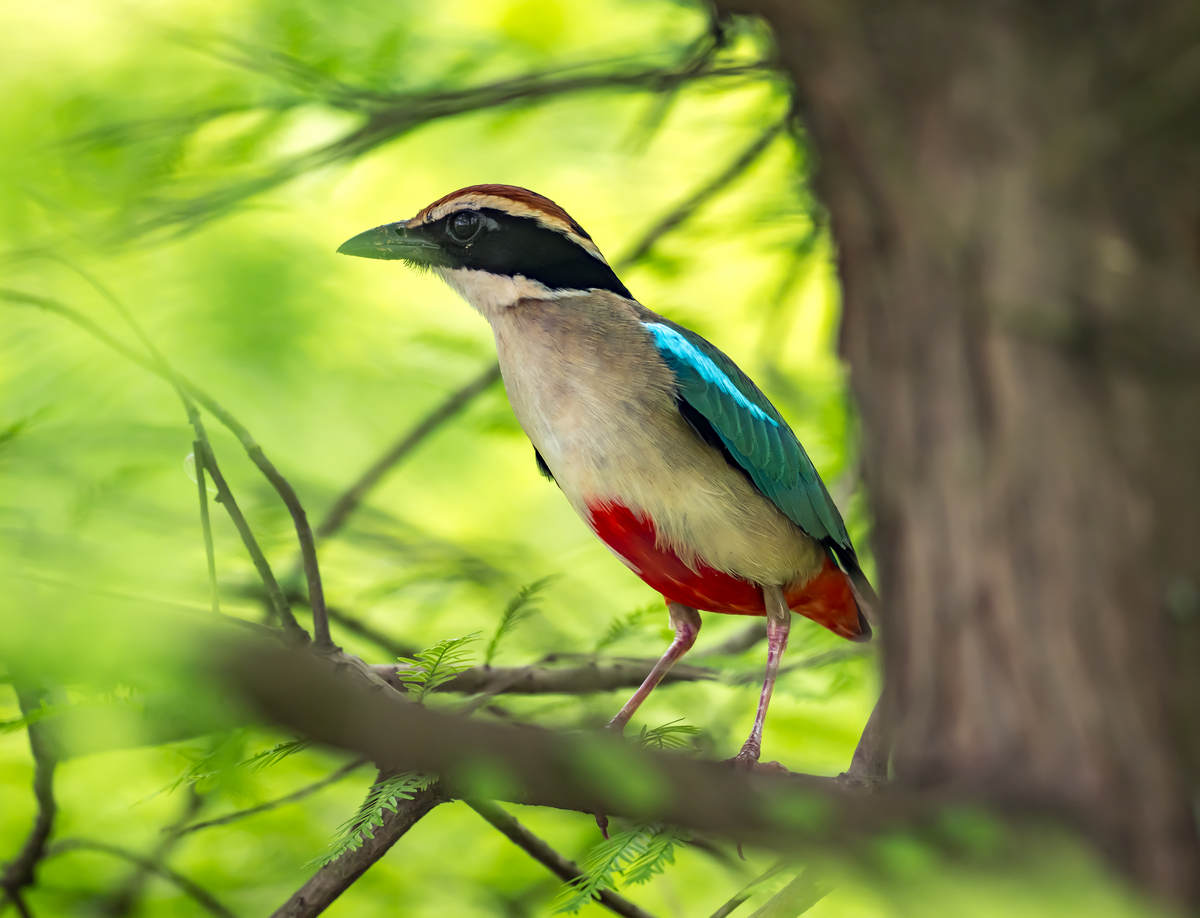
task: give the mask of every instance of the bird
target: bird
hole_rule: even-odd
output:
[[[694,645],[701,627],[700,611],[766,617],[767,668],[751,732],[732,762],[750,770],[759,764],[765,719],[795,612],[851,641],[869,640],[872,630],[865,613],[877,601],[837,508],[814,465],[780,412],[732,359],[700,335],[646,308],[632,296],[586,231],[561,207],[543,195],[514,185],[478,184],[445,195],[406,219],[378,226],[346,240],[337,252],[364,258],[398,260],[438,275],[491,324],[507,399],[534,448],[535,463],[612,553],[665,600],[674,638],[640,686],[608,724],[619,734],[670,668]]]

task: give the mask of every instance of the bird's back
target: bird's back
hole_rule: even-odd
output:
[[[644,324],[645,314],[633,302],[602,291],[521,303],[491,317],[506,388],[516,416],[561,488],[581,516],[604,538],[601,506],[621,507],[653,523],[653,543],[670,552],[688,569],[706,568],[752,582],[784,585],[811,580],[823,567],[826,553],[756,489],[746,476],[730,466],[720,452],[701,440],[679,412],[674,377],[658,355]],[[644,569],[651,559],[630,559],[611,538],[605,540],[631,566]],[[716,610],[761,612],[760,608]]]

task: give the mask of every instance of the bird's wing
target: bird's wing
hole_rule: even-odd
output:
[[[643,322],[659,354],[675,376],[680,411],[701,437],[724,453],[727,459],[748,476],[756,488],[811,537],[858,566],[843,520],[814,466],[789,426],[767,398],[730,358],[701,336],[663,318]]]

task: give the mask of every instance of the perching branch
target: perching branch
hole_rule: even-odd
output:
[[[633,660],[595,661],[571,667],[550,667],[534,665],[510,667],[473,667],[460,673],[437,688],[439,692],[471,694],[585,694],[639,686],[644,679],[651,663]],[[700,681],[718,680],[721,676],[716,670],[678,664],[664,678],[663,682]],[[372,670],[397,688],[402,688],[398,675],[404,668],[399,664],[374,664]]]
[[[585,875],[578,864],[562,856],[543,840],[531,832],[514,817],[496,804],[489,801],[468,799],[463,801],[491,825],[565,882],[575,880]],[[604,889],[599,892],[597,901],[613,913],[631,918],[654,918],[650,914],[612,890]]]
[[[52,831],[57,811],[53,782],[57,758],[40,724],[34,716],[42,703],[43,693],[26,688],[18,683],[14,683],[21,715],[28,721],[27,731],[34,764],[33,788],[37,809],[33,825],[25,842],[16,857],[7,864],[0,878],[0,889],[19,909],[27,911],[21,896],[21,890],[35,883],[37,864],[46,856],[48,839]]]
[[[607,733],[562,734],[524,725],[513,726],[469,719],[413,705],[392,689],[368,685],[354,667],[337,667],[299,649],[258,644],[241,646],[230,655],[223,671],[228,681],[269,721],[320,742],[367,756],[383,769],[438,774],[449,794],[483,795],[472,780],[482,773],[489,775],[487,795],[521,802],[660,821],[783,849],[807,842],[846,842],[897,823],[928,824],[936,814],[935,799],[917,794],[851,792],[841,779],[791,774],[734,772],[728,765],[632,746]]]

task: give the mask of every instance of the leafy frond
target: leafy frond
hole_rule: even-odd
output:
[[[683,723],[681,718],[654,728],[642,727],[636,742],[640,745],[658,749],[683,749],[692,747],[702,732],[699,728]]]
[[[472,654],[468,647],[478,638],[478,631],[461,637],[443,640],[411,657],[400,657],[399,661],[405,668],[399,671],[399,679],[410,691],[414,700],[420,703],[431,692],[470,666],[472,661]]]
[[[581,861],[582,876],[563,885],[551,904],[554,914],[577,912],[603,891],[615,889],[618,875],[628,885],[646,882],[674,862],[674,846],[682,837],[678,830],[655,824],[636,826],[613,834],[607,839],[596,844]]]
[[[632,633],[655,611],[661,608],[658,603],[651,603],[633,610],[623,615],[615,617],[601,636],[594,647],[594,652],[599,652],[612,646]]]
[[[494,633],[487,646],[484,656],[484,665],[491,665],[501,640],[513,631],[520,624],[538,611],[537,600],[546,586],[556,579],[556,575],[549,575],[521,587],[508,603]]]
[[[376,829],[382,825],[386,813],[395,812],[400,801],[411,799],[416,793],[429,787],[436,779],[432,777],[411,772],[407,772],[377,779],[354,815],[340,826],[327,852],[306,866],[321,867],[356,849],[373,836]]]
[[[245,749],[247,741],[247,731],[240,729],[221,734],[211,739],[203,749],[185,748],[179,750],[191,763],[185,771],[165,788],[165,792],[173,792],[182,787],[209,781],[223,781],[229,778],[245,759]]]
[[[249,767],[256,772],[272,766],[286,758],[309,747],[311,742],[304,740],[292,740],[281,743],[247,758],[241,764]]]
[[[674,853],[676,844],[686,840],[685,834],[675,827],[662,827],[648,841],[645,851],[626,865],[622,871],[622,877],[626,886],[645,883],[665,870],[667,866],[674,863]]]

